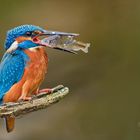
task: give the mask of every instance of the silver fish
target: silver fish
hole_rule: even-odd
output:
[[[79,41],[78,41],[74,38],[77,36],[66,36],[56,35],[52,35],[54,36],[50,36],[41,40],[41,43],[45,45],[47,44],[48,47],[62,50],[67,51],[74,53],[75,53],[80,50],[84,52],[84,53],[88,53],[88,48],[90,47],[90,43],[86,43]]]

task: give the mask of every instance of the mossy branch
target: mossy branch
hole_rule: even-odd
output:
[[[69,93],[69,89],[68,88],[61,85],[58,86],[54,88],[53,89],[53,93],[47,94],[49,93],[41,93],[34,97],[33,97],[31,101],[23,101],[15,103],[7,103],[0,106],[0,117],[2,118],[10,116],[11,117],[16,117],[24,115],[28,113],[36,111],[42,109],[44,109],[53,104],[59,101]]]

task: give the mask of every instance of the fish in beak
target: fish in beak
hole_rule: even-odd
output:
[[[84,43],[79,41],[78,42],[75,38],[80,35],[75,33],[70,33],[54,31],[50,31],[44,30],[44,31],[36,36],[33,40],[34,42],[39,44],[40,45],[51,48],[67,52],[75,54],[77,54],[76,50],[77,51],[81,50],[86,53],[88,52],[88,48],[90,45],[90,43]],[[38,39],[41,37],[43,37],[43,39]]]

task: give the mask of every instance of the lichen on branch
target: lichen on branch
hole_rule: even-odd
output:
[[[33,98],[29,101],[22,101],[14,103],[6,103],[0,106],[0,117],[2,118],[10,116],[12,117],[16,117],[24,115],[28,113],[36,111],[42,109],[44,109],[53,104],[59,101],[69,93],[69,89],[68,88],[63,86],[64,85],[58,85],[58,86],[53,88],[53,93],[41,93],[36,96],[32,97]]]

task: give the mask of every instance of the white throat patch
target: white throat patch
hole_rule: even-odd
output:
[[[36,50],[36,49],[44,47],[42,46],[36,46],[38,47],[29,48],[29,50],[35,52]]]
[[[6,52],[9,53],[10,53],[18,48],[18,42],[16,41],[14,41],[11,45]]]

